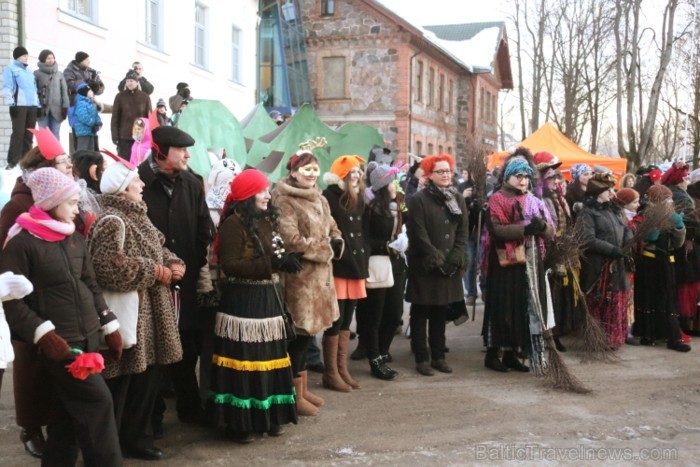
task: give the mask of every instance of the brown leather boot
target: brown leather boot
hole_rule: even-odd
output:
[[[339,335],[333,336],[324,336],[322,340],[323,357],[325,368],[322,378],[323,387],[329,389],[341,392],[350,392],[352,389],[343,379],[338,372],[338,347]]]
[[[319,413],[319,409],[314,405],[308,401],[304,397],[304,382],[301,376],[293,379],[293,383],[295,388],[296,393],[295,397],[297,413],[300,416],[314,416]]]
[[[338,372],[345,383],[352,387],[352,389],[359,389],[360,387],[359,383],[350,375],[347,362],[348,351],[350,336],[350,331],[348,330],[344,331],[342,329],[339,333],[337,359]]]
[[[308,390],[308,372],[306,370],[298,372],[303,382],[303,396],[306,400],[312,404],[317,407],[323,406],[326,402],[320,397],[315,395]]]

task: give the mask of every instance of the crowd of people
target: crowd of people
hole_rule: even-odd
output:
[[[676,161],[665,173],[651,165],[619,179],[605,168],[575,164],[567,182],[555,155],[518,148],[497,168],[482,177],[464,167],[459,177],[453,155],[429,155],[411,163],[386,148],[371,152],[367,160],[355,154],[338,157],[324,176],[311,140],[304,143],[286,164],[287,174],[272,186],[264,173],[223,158],[214,163],[206,180],[188,168],[189,150],[195,139],[175,126],[159,125],[134,159],[132,134],[120,128],[122,117],[115,119],[119,155],[95,151],[92,141],[68,157],[50,125],[29,131],[30,146],[17,161],[23,171],[0,215],[0,293],[8,326],[0,319],[0,374],[12,359],[16,418],[26,450],[48,464],[74,465],[80,449],[86,465],[121,465],[123,457],[157,461],[164,455],[154,442],[164,435],[165,398],[174,395],[178,421],[215,428],[232,441],[249,444],[257,433],[277,437],[302,417],[317,415],[326,401],[309,390],[308,357],[315,335],[322,334],[323,388],[348,393],[363,386],[348,365],[354,320],[358,343],[352,358],[366,359],[370,376],[387,381],[397,379],[390,348],[397,329],[401,329],[405,302],[410,303],[408,333],[418,375],[454,372],[447,360],[446,322],[462,323],[481,292],[484,308],[482,331],[486,369],[547,374],[549,352],[567,352],[565,336],[577,333],[588,319],[602,331],[607,353],[626,345],[658,345],[680,352],[689,352],[691,335],[700,335],[697,306],[700,293],[699,219],[700,179],[691,183],[688,165]],[[75,107],[101,90],[70,77]],[[154,89],[137,71],[138,62],[125,78],[123,91]],[[70,66],[77,69],[89,58],[78,54]],[[145,116],[128,114],[128,129]],[[50,52],[39,57],[50,66]],[[113,107],[125,105],[119,94]],[[18,50],[19,64],[27,55]]]

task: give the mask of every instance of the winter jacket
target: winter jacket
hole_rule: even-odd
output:
[[[152,110],[149,96],[145,93],[137,89],[133,91],[127,90],[118,93],[115,97],[112,111],[111,128],[112,141],[123,140],[132,140],[133,125],[136,118],[147,118]]]
[[[215,231],[205,200],[203,184],[192,174],[187,171],[180,172],[173,180],[166,179],[164,174],[154,172],[150,165],[153,158],[149,157],[138,168],[140,178],[144,182],[143,199],[148,207],[148,216],[152,223],[165,237],[165,247],[183,260],[186,266],[186,273],[180,284],[181,311],[179,325],[180,329],[199,329],[204,318],[198,312],[196,287],[200,268],[207,263],[207,248],[213,240]],[[170,182],[173,186],[171,194],[166,188]]]
[[[0,213],[0,249],[4,244],[9,230],[14,224],[16,220],[21,214],[29,211],[29,209],[34,203],[30,188],[26,185],[22,176],[18,177],[15,185],[12,191],[10,200],[5,205]]]
[[[35,291],[23,299],[4,302],[7,320],[13,332],[25,342],[34,343],[48,330],[46,321],[50,321],[55,327],[55,332],[73,346],[83,347],[86,341],[96,342],[95,337],[101,326],[115,320],[113,313],[106,313],[101,322],[98,312],[103,312],[108,309],[100,288],[95,278],[92,262],[83,237],[78,233],[74,233],[61,241],[53,242],[42,240],[23,230],[9,241],[0,255],[0,272],[10,271],[16,274],[22,274],[32,282]]]
[[[95,136],[97,132],[102,126],[102,122],[95,105],[91,98],[78,94],[76,97],[75,106],[75,125],[73,128],[73,132],[76,137],[87,136]]]
[[[582,265],[580,283],[585,294],[593,287],[601,276],[605,265],[609,264],[610,276],[608,280],[611,290],[620,291],[628,290],[630,286],[624,258],[617,258],[615,254],[618,248],[622,248],[631,240],[633,235],[622,215],[619,207],[611,202],[601,203],[589,198],[584,203],[584,207],[579,213],[576,221],[578,228],[582,229],[583,253],[581,260]]]
[[[28,67],[15,59],[12,63],[5,67],[3,74],[3,94],[6,106],[28,106],[41,107],[39,100],[36,83],[33,73],[28,68]]]
[[[337,184],[329,185],[322,193],[328,202],[331,214],[342,235],[345,245],[342,257],[333,261],[333,275],[340,278],[353,279],[366,279],[368,275],[369,251],[366,245],[366,231],[363,220],[364,203],[360,194],[357,209],[353,212],[348,212],[341,204],[340,199],[344,191]]]
[[[140,90],[144,92],[150,96],[154,92],[154,87],[146,78],[142,76],[138,81],[140,88]],[[118,85],[118,91],[121,92],[126,89],[126,78],[123,78]]]
[[[107,378],[128,374],[142,373],[148,366],[156,364],[163,365],[178,362],[182,357],[182,351],[176,319],[168,287],[155,280],[155,265],[185,264],[163,245],[165,239],[147,217],[147,207],[145,203],[131,201],[115,195],[98,195],[98,201],[102,209],[100,216],[92,223],[88,235],[88,243],[97,280],[102,289],[123,292],[138,290],[139,302],[136,346],[124,351],[120,362],[108,361],[103,375]],[[117,216],[122,222],[114,218],[105,216]]]
[[[394,216],[390,213],[382,213],[371,207],[371,202],[365,207],[363,222],[366,228],[366,241],[369,255],[381,255],[390,257],[394,274],[405,274],[407,267],[404,259],[400,256],[398,252],[388,247],[389,243],[396,239],[396,229]],[[404,224],[407,219],[407,213],[403,212],[402,221]],[[399,284],[395,280],[395,286],[399,285],[402,289],[406,284]]]
[[[74,105],[75,97],[77,94],[77,87],[83,83],[87,83],[92,88],[94,95],[101,95],[104,91],[104,85],[97,71],[91,68],[83,68],[74,60],[64,69],[63,74],[68,88],[68,92],[70,100],[70,106]]]
[[[264,252],[262,256],[258,253],[254,240],[250,238],[247,225],[245,225],[239,215],[234,214],[227,217],[219,229],[219,255],[218,259],[222,270],[226,277],[232,277],[242,279],[261,280],[270,279],[273,272],[277,272],[273,267],[271,262],[272,254],[272,227],[267,220],[258,220],[256,225],[257,235]]]
[[[50,66],[45,63],[38,62],[38,70],[34,71],[37,89],[40,97],[45,91],[45,104],[40,101],[44,109],[46,116],[50,116],[57,121],[62,122],[70,104],[68,93],[68,88],[63,74],[58,69],[57,62]]]
[[[301,262],[303,269],[299,274],[285,274],[285,298],[296,327],[304,334],[313,335],[332,326],[333,322],[339,318],[339,312],[333,276],[332,262],[334,254],[330,244],[331,239],[342,239],[342,235],[331,215],[328,203],[318,187],[300,188],[291,184],[288,177],[278,181],[272,194],[272,202],[280,212],[280,233],[285,243],[286,251],[304,253]]]
[[[409,202],[408,209],[407,233],[409,240],[409,248],[407,252],[409,270],[406,300],[412,303],[423,305],[447,305],[463,299],[464,293],[461,278],[466,266],[468,239],[468,211],[464,199],[459,192],[454,195],[462,212],[459,216],[451,215],[440,192],[434,187],[430,187],[426,183],[426,188],[416,193]],[[450,257],[460,268],[450,277],[443,275],[439,269]]]

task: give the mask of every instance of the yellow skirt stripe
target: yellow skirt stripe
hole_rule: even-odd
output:
[[[240,371],[267,371],[289,367],[292,365],[288,355],[284,358],[266,361],[243,361],[214,354],[212,358],[212,363],[218,366],[232,369]]]

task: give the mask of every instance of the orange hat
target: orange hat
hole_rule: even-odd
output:
[[[360,166],[360,164],[365,162],[365,160],[359,156],[355,155],[343,155],[334,161],[329,171],[334,174],[338,176],[340,180],[344,180],[347,175],[352,169]]]
[[[31,128],[27,130],[31,132],[35,135],[37,141],[37,145],[41,154],[45,159],[50,161],[55,159],[58,155],[66,154],[66,151],[62,147],[60,143],[48,127],[36,129]]]

